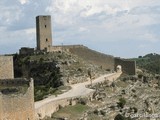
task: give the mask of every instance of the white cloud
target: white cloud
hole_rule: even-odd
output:
[[[18,46],[27,45],[24,41],[31,41],[28,45],[35,44],[35,16],[40,15],[50,14],[52,17],[54,43],[61,44],[62,42],[67,43],[77,44],[78,43],[90,45],[91,43],[95,43],[95,47],[98,43],[108,44],[108,42],[117,42],[119,43],[132,40],[136,43],[148,42],[154,44],[159,43],[160,37],[160,20],[160,9],[159,11],[160,4],[160,0],[46,0],[48,1],[40,0],[21,0],[8,2],[8,0],[0,1],[0,12],[1,16],[0,21],[0,40],[6,39],[5,46],[9,41],[16,42]],[[5,42],[1,42],[0,45],[1,45]],[[110,49],[114,50],[114,47]],[[102,49],[106,49],[105,47]],[[122,47],[125,48],[125,46]]]
[[[21,9],[17,6],[1,6],[0,9],[1,13],[0,11],[1,16],[0,19],[0,24],[4,24],[5,25],[13,23],[15,21],[19,20],[21,15],[22,15],[22,13]]]
[[[19,1],[22,5],[27,3],[28,2],[30,1],[28,0],[19,0]]]
[[[80,27],[79,30],[81,32],[89,32],[89,30],[88,29],[84,27]]]
[[[158,42],[160,40],[155,34],[149,33],[146,32],[146,33],[139,36],[141,40],[142,40],[154,43]]]

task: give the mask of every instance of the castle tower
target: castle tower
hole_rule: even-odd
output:
[[[50,51],[50,47],[52,46],[52,37],[51,22],[51,16],[37,16],[36,19],[36,26],[37,42],[37,50],[45,50]]]

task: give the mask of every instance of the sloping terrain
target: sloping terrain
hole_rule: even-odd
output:
[[[114,58],[113,56],[104,54],[90,49],[84,46],[80,46],[82,47],[74,47],[69,49],[69,50],[71,53],[76,55],[80,57],[84,60],[90,62],[91,64],[95,64],[104,68],[104,69],[108,68],[106,69],[114,70]]]
[[[105,74],[109,71],[107,71],[101,67],[95,64],[92,64],[86,60],[82,58],[82,56],[75,55],[67,51],[62,51],[64,52],[59,52],[35,54],[26,56],[19,55],[15,54],[14,59],[15,77],[23,77],[32,78],[34,79],[35,89],[35,100],[40,100],[42,99],[49,94],[53,94],[57,89],[58,86],[71,84],[88,81],[89,77],[95,78],[98,77],[103,74]],[[90,77],[89,75],[90,72]]]

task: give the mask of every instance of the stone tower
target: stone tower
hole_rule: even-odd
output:
[[[37,16],[36,19],[36,26],[37,42],[37,50],[45,50],[50,51],[50,49],[52,46],[52,37],[51,22],[51,16]]]

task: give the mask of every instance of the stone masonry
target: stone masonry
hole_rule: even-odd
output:
[[[0,80],[0,120],[35,120],[35,115],[34,110],[35,112],[34,105],[34,100],[33,93],[34,95],[33,88],[33,80],[19,79],[2,79],[4,80]]]
[[[136,62],[135,61],[118,58],[115,58],[115,70],[116,70],[118,65],[120,65],[122,68],[122,72],[127,74],[130,75],[135,75],[136,73]]]
[[[32,79],[28,80],[23,78],[18,79],[14,79],[13,64],[13,57],[11,56],[0,56],[0,120],[33,120],[35,119],[34,98],[34,90],[33,81]]]
[[[51,22],[51,16],[37,16],[36,19],[36,25],[37,41],[37,50],[45,50],[50,51],[50,49],[52,46],[52,37]]]
[[[13,65],[13,57],[11,56],[0,56],[0,79],[13,79],[14,78]]]

